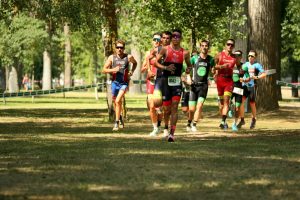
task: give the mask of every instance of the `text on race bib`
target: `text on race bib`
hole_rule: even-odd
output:
[[[180,86],[181,85],[181,81],[180,77],[176,76],[169,76],[168,79],[168,85],[171,86]]]

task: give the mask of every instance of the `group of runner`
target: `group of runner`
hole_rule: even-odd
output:
[[[170,142],[174,142],[174,138],[178,116],[178,106],[181,99],[181,105],[182,109],[186,114],[188,120],[187,131],[197,132],[196,126],[201,115],[202,109],[207,96],[209,81],[209,74],[212,73],[217,86],[221,119],[220,128],[225,130],[229,128],[226,120],[230,107],[230,103],[234,101],[235,115],[235,119],[231,130],[236,131],[245,124],[244,115],[244,104],[247,97],[249,97],[252,114],[252,119],[250,128],[254,128],[256,123],[255,90],[255,85],[254,80],[266,77],[263,67],[256,61],[256,52],[252,49],[248,55],[249,61],[243,64],[241,61],[242,55],[242,50],[233,51],[236,42],[232,39],[227,40],[223,51],[219,53],[214,57],[208,55],[210,44],[207,40],[200,41],[200,53],[193,52],[192,58],[189,52],[181,47],[182,33],[180,29],[174,29],[172,32],[166,31],[162,33],[154,33],[152,41],[153,47],[146,55],[141,70],[143,72],[147,72],[147,80],[146,84],[147,92],[147,103],[153,128],[149,136],[154,136],[159,135],[162,118],[164,122],[163,136]],[[113,99],[115,107],[116,120],[114,124],[113,131],[118,130],[122,122],[121,117],[121,101],[128,87],[129,76],[131,76],[136,68],[137,63],[132,56],[124,53],[125,42],[120,40],[116,42],[116,54],[110,56],[104,66],[103,72],[113,74],[112,91]],[[129,63],[132,63],[132,68],[129,67]]]

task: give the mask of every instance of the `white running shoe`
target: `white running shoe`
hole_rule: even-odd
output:
[[[153,130],[149,135],[152,137],[158,136],[157,135],[159,132],[159,128],[154,128]]]
[[[192,132],[197,132],[198,131],[196,127],[197,126],[193,126],[192,124],[191,129]]]
[[[164,129],[163,132],[163,137],[168,137],[169,133],[168,129]]]
[[[191,132],[191,126],[186,126],[186,130],[187,132]]]

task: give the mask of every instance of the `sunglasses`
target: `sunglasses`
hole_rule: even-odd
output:
[[[159,39],[161,38],[153,38],[153,41],[158,42],[162,41]]]
[[[225,45],[230,46],[232,46],[233,48],[234,44],[232,43],[228,43]]]
[[[172,34],[172,38],[176,39],[180,39],[182,37],[180,35],[176,34]]]
[[[116,49],[124,49],[124,47],[122,46],[116,46]]]
[[[254,58],[256,57],[252,55],[248,55],[248,57],[252,57]]]

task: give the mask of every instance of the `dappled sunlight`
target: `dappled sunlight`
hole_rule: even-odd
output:
[[[272,184],[273,184],[271,180],[262,178],[258,179],[253,178],[253,179],[244,180],[244,182],[243,180],[244,184],[249,185],[257,185],[266,186]]]
[[[129,187],[125,187],[117,186],[110,185],[94,184],[89,184],[86,186],[88,191],[95,192],[95,191],[98,192],[104,192],[111,191],[115,192],[118,191],[125,191],[130,189]]]
[[[204,181],[203,186],[210,188],[218,187],[221,183],[217,181],[211,181],[207,182],[205,182]]]

